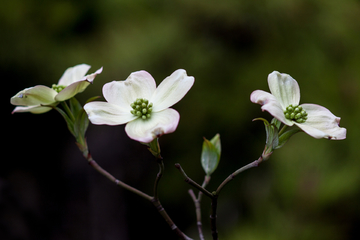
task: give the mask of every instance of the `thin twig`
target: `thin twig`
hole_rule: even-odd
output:
[[[151,202],[170,227],[181,239],[186,240],[193,240],[183,233],[174,223],[160,203],[158,196],[158,185],[161,178],[164,170],[164,166],[163,162],[161,158],[158,159],[159,167],[159,171],[155,180],[154,187],[154,197],[148,195],[137,189],[132,187],[117,179],[115,177],[98,165],[89,152],[87,147],[86,140],[84,145],[77,144],[84,157],[86,158],[90,166],[91,166],[97,171],[104,176],[117,185],[122,187],[130,191]]]
[[[159,213],[165,220],[168,224],[172,231],[173,230],[181,239],[186,240],[191,240],[193,239],[189,237],[178,228],[175,224],[162,206],[159,200],[160,199],[157,199],[153,198],[151,202],[152,202],[156,209],[157,209]]]
[[[214,240],[218,240],[218,234],[216,220],[217,222],[217,200],[220,192],[226,184],[230,182],[232,180],[239,174],[244,171],[251,168],[256,167],[263,161],[263,157],[261,155],[258,159],[240,168],[231,174],[221,183],[217,189],[213,194],[213,196],[211,204],[211,213],[210,217],[211,227],[211,232],[213,239]]]
[[[252,162],[242,167],[231,174],[221,183],[215,192],[214,195],[219,195],[220,192],[226,184],[232,180],[240,173],[246,170],[251,168],[256,167],[263,161],[262,155],[259,159]]]
[[[217,203],[218,195],[216,195],[212,198],[211,207],[211,213],[210,218],[211,228],[211,232],[213,239],[214,240],[218,240],[218,234],[216,220],[217,222]]]
[[[183,174],[185,182],[186,182],[194,187],[203,193],[207,196],[211,198],[213,197],[213,194],[211,193],[203,187],[201,186],[186,175],[185,171],[182,169],[181,165],[177,163],[176,165],[175,163],[175,167]]]
[[[162,159],[158,159],[159,171],[156,177],[154,184],[154,198],[157,199],[158,199],[158,185],[161,178],[163,174],[164,168],[164,163]]]
[[[190,238],[177,227],[165,210],[161,204],[158,195],[158,186],[163,174],[165,168],[164,165],[162,158],[157,158],[157,160],[159,167],[159,171],[156,177],[154,184],[154,196],[151,200],[152,203],[160,214],[168,224],[169,226],[181,239],[186,240],[193,240]]]
[[[197,197],[192,189],[189,189],[189,194],[191,197],[193,201],[195,206],[196,218],[199,236],[200,240],[205,240],[202,229],[202,225],[201,206],[201,199],[203,194],[200,190]],[[205,188],[207,184],[208,184],[210,180],[210,176],[206,175],[203,182],[202,187]]]
[[[113,182],[117,185],[122,187],[127,190],[132,192],[149,201],[151,201],[153,197],[152,197],[145,193],[115,178],[115,177],[105,170],[100,166],[99,166],[95,160],[94,161],[89,153],[88,155],[86,158],[87,158],[89,165],[93,167],[94,169]]]

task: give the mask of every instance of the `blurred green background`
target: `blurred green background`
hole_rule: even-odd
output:
[[[220,132],[223,148],[222,157],[218,170],[214,173],[208,189],[212,191],[233,171],[258,158],[264,148],[265,134],[263,123],[250,121],[257,117],[271,119],[269,114],[261,112],[260,106],[250,102],[249,97],[253,90],[260,89],[268,91],[267,75],[275,70],[289,74],[298,81],[301,89],[301,103],[315,103],[325,106],[342,119],[341,125],[348,130],[347,139],[342,141],[317,140],[303,133],[295,135],[285,146],[274,153],[269,161],[240,175],[224,188],[219,199],[218,226],[220,240],[293,239],[298,240],[309,239],[328,240],[359,239],[360,209],[360,162],[359,156],[360,81],[360,1],[356,0],[225,0],[221,1],[209,0],[105,0],[69,1],[11,0],[0,8],[0,68],[6,89],[7,110],[1,114],[6,120],[3,125],[4,143],[0,171],[0,239],[103,239],[139,239],[144,238],[177,239],[150,203],[115,186],[88,166],[82,157],[59,114],[53,111],[40,115],[26,113],[10,115],[13,108],[8,102],[11,97],[24,88],[40,84],[50,86],[57,82],[66,68],[82,63],[91,64],[90,74],[103,65],[104,70],[78,99],[83,102],[94,95],[102,96],[101,89],[106,82],[125,79],[133,71],[146,70],[152,74],[158,83],[178,68],[186,69],[188,74],[195,77],[195,84],[183,100],[174,106],[182,116],[176,132],[162,137],[160,141],[166,168],[165,174],[160,184],[160,199],[175,223],[190,236],[197,239],[194,205],[187,192],[189,188],[173,165],[179,162],[191,178],[200,183],[204,180],[200,163],[200,154],[203,137],[210,138]],[[118,178],[150,194],[158,165],[145,147],[127,137],[123,126],[98,126],[90,125],[87,136],[91,152],[98,163]],[[203,197],[203,222],[206,239],[211,239],[209,225],[210,201]]]

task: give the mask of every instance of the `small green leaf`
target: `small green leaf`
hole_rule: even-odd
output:
[[[147,146],[148,146],[148,150],[158,159],[162,159],[160,147],[158,139],[160,138],[155,138],[154,140],[149,143],[142,143]]]
[[[256,118],[251,121],[255,121],[259,120],[263,121],[265,125],[270,125],[270,124],[266,119],[262,118]]]
[[[96,100],[102,97],[99,96],[95,96],[90,98],[85,102],[85,104]]]
[[[281,121],[277,120],[279,119],[273,118],[271,122],[272,125],[276,126],[277,129],[280,129]]]
[[[68,128],[72,135],[76,137],[74,129],[74,121],[66,114],[67,113],[58,107],[55,107],[55,111],[56,109],[63,117],[67,124]]]
[[[221,147],[220,134],[216,134],[210,141],[215,147],[217,150],[220,158],[221,154]]]
[[[275,148],[279,143],[278,134],[278,126],[280,126],[281,122],[280,123],[276,120],[273,119],[271,123],[271,124],[265,119],[261,118],[257,118],[252,121],[259,120],[260,120],[264,122],[266,133],[266,145],[271,152],[273,148],[274,150]]]
[[[218,165],[220,158],[220,154],[219,149],[221,149],[220,145],[220,140],[216,140],[216,138],[220,138],[215,136],[214,139],[215,144],[219,146],[217,147],[210,141],[204,138],[203,147],[202,146],[201,162],[202,166],[205,172],[208,176],[212,174],[216,169]],[[218,142],[219,142],[219,143],[215,143]]]
[[[74,97],[70,99],[69,98],[70,105],[70,109],[74,116],[76,119],[76,117],[81,110],[82,110],[82,106],[81,105],[75,97]]]
[[[89,124],[89,120],[87,115],[84,109],[81,109],[76,117],[74,125],[74,133],[76,134],[76,138],[80,141],[85,138],[85,134]]]
[[[292,136],[297,133],[301,131],[302,130],[298,128],[294,128],[294,129],[289,130],[282,134],[279,138],[279,142],[275,149],[278,149],[282,147],[290,138]]]

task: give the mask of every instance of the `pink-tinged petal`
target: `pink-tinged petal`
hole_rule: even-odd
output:
[[[124,124],[135,119],[136,117],[128,111],[124,112],[121,107],[120,109],[117,105],[105,102],[98,102],[94,101],[96,102],[92,102],[85,104],[84,109],[88,115],[89,119],[93,124],[100,125],[119,125]]]
[[[86,76],[82,78],[80,78],[76,81],[72,83],[66,87],[55,96],[55,100],[58,101],[64,101],[73,97],[77,94],[83,92],[93,81],[97,75],[101,73],[103,68],[102,67],[99,69],[94,73]]]
[[[103,67],[101,67],[101,68],[97,70],[97,71],[91,74],[85,76],[80,80],[82,81],[86,80],[87,81],[91,83],[92,83],[95,78],[98,74],[102,73],[103,69]]]
[[[261,109],[268,112],[274,117],[285,124],[291,127],[294,123],[290,120],[286,119],[281,106],[277,99],[271,94],[267,92],[260,90],[256,90],[254,91],[253,91],[250,97],[250,100],[254,103],[256,103],[262,105]]]
[[[130,104],[134,102],[138,98],[144,98],[149,100],[156,88],[156,83],[152,76],[148,72],[144,71],[138,71],[130,74],[130,76],[124,81],[115,81],[108,83],[103,86],[103,93],[104,97],[108,102],[116,105],[122,108],[122,109],[130,111],[131,109]]]
[[[268,82],[269,88],[271,92],[279,102],[283,110],[284,110],[291,104],[295,106],[299,104],[300,100],[300,89],[298,84],[297,81],[287,74],[282,74],[276,71],[274,71],[268,75]]]
[[[33,106],[42,104],[45,105],[49,105],[55,102],[54,96],[58,93],[54,90],[46,86],[41,85],[37,85],[37,86],[25,89],[19,92],[11,98],[10,102],[14,105],[25,106]]]
[[[182,99],[194,84],[194,77],[190,76],[187,76],[186,71],[182,69],[178,69],[172,73],[172,74],[162,81],[155,91],[150,101],[154,104],[153,111],[157,112],[165,109],[173,105]]]
[[[295,123],[298,127],[311,136],[315,138],[325,138],[335,140],[341,140],[346,138],[346,129],[339,127],[340,122],[340,118],[334,115],[326,108],[322,106],[314,104],[302,104],[303,109],[308,113],[308,118],[305,123]]]
[[[82,79],[90,68],[92,66],[90,66],[86,64],[80,64],[73,67],[67,68],[58,82],[58,86],[59,85],[67,86],[73,83]]]
[[[161,136],[161,135],[171,133],[175,131],[178,125],[180,117],[179,113],[173,109],[169,108],[159,112],[153,112],[150,119],[144,120],[139,118],[126,124],[125,130],[128,136],[132,139],[140,142],[147,143],[151,142],[154,139]]]
[[[22,107],[19,106],[15,108],[12,112],[12,114],[16,113],[25,112],[29,112],[35,114],[39,114],[47,112],[53,109],[51,107],[47,107],[39,105],[36,106]]]

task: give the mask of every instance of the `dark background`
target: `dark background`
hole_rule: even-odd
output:
[[[60,115],[54,111],[39,115],[27,113],[11,114],[13,107],[8,100],[20,90],[39,84],[50,86],[57,82],[66,68],[82,63],[91,64],[90,74],[103,65],[104,70],[87,90],[76,97],[82,102],[95,95],[102,96],[101,89],[106,82],[125,79],[133,71],[146,70],[154,76],[158,84],[175,70],[181,68],[186,69],[188,74],[195,77],[195,84],[186,96],[174,107],[182,115],[177,131],[160,139],[166,170],[160,185],[160,199],[175,223],[190,236],[198,240],[193,202],[187,193],[189,188],[173,165],[179,161],[189,176],[199,183],[203,180],[200,158],[203,137],[210,138],[220,132],[223,148],[222,157],[218,170],[214,173],[208,189],[212,191],[233,171],[258,158],[263,149],[265,137],[263,123],[250,121],[257,117],[271,118],[269,114],[261,112],[260,106],[250,102],[249,97],[253,90],[260,89],[268,91],[267,75],[274,70],[290,74],[300,83],[302,103],[315,103],[325,106],[342,119],[341,125],[348,130],[347,139],[342,141],[317,140],[303,133],[295,135],[285,146],[274,153],[270,160],[240,175],[224,189],[219,199],[218,226],[220,239],[242,240],[273,239],[324,239],[328,240],[359,239],[360,209],[359,205],[360,197],[359,121],[360,117],[360,0],[331,1],[327,0],[255,0],[181,0],[168,1],[162,0],[108,0],[68,1],[12,0],[0,8],[0,69],[6,108],[3,112],[3,140],[0,173],[0,239],[33,240],[93,239],[97,240],[157,238],[162,239],[177,239],[150,203],[116,186],[89,167],[77,148]],[[119,179],[150,194],[158,168],[154,159],[145,147],[127,137],[123,126],[90,126],[87,135],[90,149],[95,160]],[[203,222],[206,239],[211,239],[209,225],[210,201],[203,197]]]

